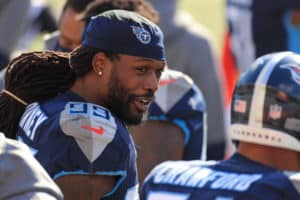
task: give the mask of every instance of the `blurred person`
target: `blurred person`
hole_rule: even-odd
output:
[[[211,37],[206,29],[196,22],[193,19],[189,14],[181,12],[178,7],[178,0],[149,0],[158,11],[160,15],[159,25],[164,33],[165,38],[166,54],[169,68],[181,71],[190,76],[203,93],[207,106],[207,158],[217,160],[224,158],[226,132],[224,118],[223,95],[221,87],[221,78],[217,59],[213,47]]]
[[[25,0],[21,1],[17,0],[5,1],[2,0],[0,3],[0,26],[2,27],[0,33],[0,70],[4,68],[8,64],[10,57],[11,53],[14,51],[18,44],[20,38],[26,26],[28,17],[28,12],[30,8],[30,0]]]
[[[209,200],[222,199],[262,199],[283,200],[300,199],[299,189],[300,151],[299,121],[300,85],[298,77],[300,66],[300,55],[290,52],[280,52],[259,57],[247,71],[241,76],[236,85],[231,106],[231,122],[230,131],[232,140],[237,144],[237,152],[228,159],[223,161],[172,161],[166,162],[157,166],[146,179],[142,187],[142,200],[175,199],[180,200],[205,199]]]
[[[0,37],[5,39],[0,41],[0,71],[0,89],[3,89],[4,75],[5,68],[11,58],[15,56],[28,49],[32,42],[35,37],[42,32],[51,32],[57,29],[55,19],[50,10],[45,0],[25,0],[20,2],[13,0],[12,1],[0,3],[0,25],[5,28],[1,29],[0,33]]]
[[[153,167],[162,162],[168,160],[190,160],[197,159],[206,160],[206,107],[202,93],[190,77],[178,71],[172,70],[167,68],[162,74],[158,90],[155,95],[155,100],[151,104],[145,119],[140,125],[134,126],[130,126],[129,129],[137,148],[137,164],[140,184],[144,179]]]
[[[89,3],[94,0],[66,0],[60,15],[58,25],[58,30],[50,34],[45,35],[44,40],[45,38],[45,49],[66,52],[70,51],[76,47],[79,46],[82,38],[82,31],[84,27],[84,22],[77,20],[77,15],[83,11]]]
[[[44,200],[62,200],[63,196],[61,192],[57,186],[52,180],[47,173],[35,159],[31,154],[31,153],[27,146],[20,142],[10,139],[6,138],[3,133],[0,133],[0,199],[11,200],[23,200],[27,199]]]
[[[94,0],[94,1],[88,4],[86,8],[78,17],[79,20],[85,20],[91,17],[99,14],[105,11],[109,10],[118,9],[132,11],[136,12],[155,23],[158,23],[159,19],[159,16],[157,12],[147,0]]]
[[[97,15],[105,11],[116,9],[134,11],[154,22],[157,23],[158,19],[158,15],[151,5],[144,0],[92,0],[94,1],[88,0],[84,1],[78,4],[77,0],[69,0],[64,7],[60,19],[59,32],[56,32],[50,35],[46,36],[46,49],[58,51],[69,52],[75,48],[75,47],[79,46],[82,38],[82,33],[85,25],[90,17]]]
[[[223,61],[224,77],[226,81],[225,87],[226,91],[226,104],[230,105],[231,96],[237,79],[240,74],[247,70],[248,66],[258,57],[268,53],[283,51],[292,51],[300,54],[300,1],[298,0],[278,0],[273,2],[265,0],[226,0],[226,11],[227,31],[224,40],[223,53],[222,57]]]
[[[138,182],[136,167],[136,155],[135,148],[126,126],[128,124],[138,124],[154,97],[154,93],[157,89],[160,77],[165,65],[163,38],[162,32],[156,25],[136,13],[122,10],[114,10],[105,12],[92,18],[85,29],[81,46],[72,51],[69,60],[67,54],[50,52],[39,52],[24,54],[12,61],[6,72],[6,87],[3,91],[0,100],[1,109],[13,114],[14,123],[10,126],[14,128],[18,124],[17,134],[8,135],[12,138],[16,137],[31,147],[37,159],[61,188],[66,199],[116,199],[138,199]],[[26,108],[20,120],[16,121],[19,111],[16,106],[22,109]],[[12,117],[2,114],[1,119],[9,125],[8,120]],[[71,68],[67,68],[69,61]],[[46,93],[48,97],[42,94]]]
[[[55,17],[53,13],[48,4],[48,0],[30,0],[31,3],[30,8],[28,11],[27,18],[27,22],[25,30],[23,31],[16,50],[20,52],[21,51],[27,50],[29,48],[33,41],[39,34],[50,33],[57,30],[56,18]]]

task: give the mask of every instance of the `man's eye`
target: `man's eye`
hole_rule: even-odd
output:
[[[156,74],[157,78],[160,78],[164,70],[163,69],[161,70],[157,70]]]
[[[137,71],[141,73],[146,73],[147,71],[148,70],[144,67],[141,67],[137,68]]]

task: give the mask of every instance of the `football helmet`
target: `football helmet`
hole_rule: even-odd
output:
[[[300,151],[300,66],[300,55],[290,52],[280,52],[266,55],[258,58],[246,72],[242,74],[237,83],[233,95],[231,107],[231,120],[230,133],[233,141],[242,141],[288,149],[296,151]]]

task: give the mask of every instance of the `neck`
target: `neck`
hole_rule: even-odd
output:
[[[91,75],[86,75],[83,77],[77,79],[74,83],[70,90],[80,96],[88,102],[100,105],[102,105],[101,102],[102,102],[100,98],[99,97],[99,92],[97,92],[98,89],[97,84],[93,78],[88,78],[94,74],[89,74]]]
[[[280,170],[299,171],[300,169],[300,157],[298,152],[290,150],[273,147],[269,146],[265,146],[251,143],[241,142],[238,147],[237,151],[241,154],[250,159],[263,164]]]

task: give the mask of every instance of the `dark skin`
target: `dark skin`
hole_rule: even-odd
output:
[[[237,151],[241,154],[249,158],[250,159],[268,166],[279,169],[279,170],[298,171],[300,170],[300,153],[296,151],[264,145],[257,144],[244,142],[240,142]]]
[[[66,175],[68,176],[64,176],[60,177],[55,181],[57,184],[61,189],[64,195],[64,199],[67,200],[76,200],[74,199],[83,200],[99,200],[99,197],[101,197],[107,193],[111,191],[111,189],[115,184],[117,180],[117,177],[102,176],[84,175]],[[81,187],[84,183],[85,187]],[[72,182],[71,187],[70,186],[70,182],[71,184]]]
[[[158,164],[164,161],[171,160],[181,160],[183,155],[184,143],[184,135],[182,131],[179,127],[175,125],[170,122],[162,121],[152,121],[148,120],[137,126],[130,126],[129,129],[130,132],[136,145],[137,153],[137,165],[139,177],[139,182],[141,184],[149,172]]]
[[[165,66],[164,62],[157,60],[134,56],[119,54],[119,59],[112,61],[103,54],[104,53],[99,52],[94,57],[92,62],[93,68],[90,72],[83,77],[77,80],[76,81],[71,89],[75,93],[82,97],[87,101],[93,103],[103,106],[109,109],[117,115],[122,117],[121,119],[127,122],[125,118],[129,117],[138,121],[142,118],[143,114],[147,109],[153,99],[154,93],[158,88],[158,85],[161,74]],[[114,110],[113,105],[115,101],[117,105],[122,105],[120,109]],[[126,107],[126,113],[116,113],[121,111]],[[130,102],[128,98],[133,95],[134,97]],[[145,102],[141,104],[140,100]],[[146,96],[151,93],[150,97]],[[102,75],[98,75],[100,71]],[[115,96],[121,94],[121,96]]]

